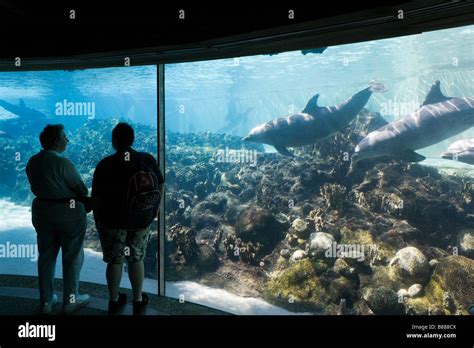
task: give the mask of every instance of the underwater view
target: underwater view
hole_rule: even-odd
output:
[[[0,274],[37,276],[36,233],[31,222],[32,194],[24,168],[30,157],[40,150],[39,134],[46,124],[63,123],[70,142],[63,155],[73,162],[90,191],[95,167],[101,159],[113,153],[111,131],[118,122],[125,121],[135,127],[134,149],[158,155],[158,136],[165,136],[165,216],[165,295],[238,314],[365,315],[467,315],[474,310],[474,25],[401,37],[292,52],[165,65],[165,129],[158,131],[157,66],[110,68],[66,71],[0,72]],[[106,284],[102,251],[92,214],[88,214],[82,281]],[[145,292],[158,293],[158,220],[153,221],[145,259]],[[128,277],[124,271],[122,286],[130,288]],[[59,261],[55,277],[62,278]]]
[[[167,284],[188,284],[172,296],[238,313],[245,312],[229,302],[229,294],[240,297],[246,314],[466,315],[474,311],[474,135],[474,25],[400,37],[304,51],[165,65],[165,145],[166,210],[165,277]],[[191,285],[215,289],[212,304],[207,296],[196,296]]]
[[[47,124],[63,124],[69,143],[63,155],[71,160],[78,170],[90,193],[93,174],[96,166],[101,159],[114,152],[111,143],[111,131],[119,121],[126,121],[133,125],[136,135],[135,148],[157,156],[157,75],[156,66],[144,67],[114,68],[66,71],[20,72],[0,72],[0,174],[0,274],[26,275],[37,276],[37,248],[36,233],[31,221],[31,203],[34,198],[25,171],[29,158],[40,150],[39,134]],[[105,264],[102,260],[102,251],[92,214],[87,214],[87,228],[84,245],[85,259],[80,280],[105,284]],[[144,290],[157,294],[157,221],[153,224],[145,264],[146,276]],[[61,254],[57,263],[56,276],[62,279]],[[124,271],[122,286],[131,288],[128,276]]]

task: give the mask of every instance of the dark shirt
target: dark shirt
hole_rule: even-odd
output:
[[[158,167],[155,158],[150,154],[141,152],[138,158],[138,152],[130,148],[124,151],[119,151],[112,155],[107,157],[100,161],[95,170],[93,178],[92,189],[93,210],[96,227],[100,224],[109,228],[118,228],[122,229],[131,228],[137,228],[142,226],[131,226],[127,212],[127,195],[129,180],[137,171],[136,164],[139,160],[146,170],[155,173],[157,177],[159,186],[165,182],[162,174]],[[129,157],[126,156],[129,152]],[[155,217],[157,212],[154,212]]]

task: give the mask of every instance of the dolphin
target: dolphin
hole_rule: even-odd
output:
[[[351,160],[350,174],[359,160],[372,158],[387,157],[414,162],[422,161],[426,158],[415,151],[432,145],[449,138],[466,130],[474,125],[474,97],[447,97],[441,92],[440,81],[436,81],[432,86],[421,107],[415,112],[376,130],[368,134],[356,147]]]
[[[32,120],[44,120],[47,118],[46,115],[37,110],[28,107],[21,98],[18,105],[12,104],[3,100],[0,100],[0,106],[12,113],[22,118]]]
[[[464,139],[456,141],[449,146],[446,152],[443,152],[441,155],[442,158],[455,160],[461,162],[469,164],[474,164],[474,138],[469,139]]]
[[[0,130],[0,138],[8,138],[12,139],[12,138],[9,134],[5,132]]]
[[[387,89],[380,83],[374,80],[370,82],[369,87],[365,88],[338,105],[321,107],[316,104],[320,94],[314,95],[307,103],[303,110],[299,113],[278,118],[260,125],[252,129],[248,135],[242,140],[253,142],[268,144],[273,146],[280,154],[288,156],[294,156],[288,151],[287,147],[298,147],[313,144],[322,140],[336,133],[348,125],[356,116],[366,104],[373,92],[383,92]]]

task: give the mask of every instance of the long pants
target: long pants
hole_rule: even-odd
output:
[[[87,222],[85,214],[84,217],[70,221],[51,221],[46,217],[36,216],[33,220],[33,224],[36,230],[39,255],[38,262],[38,269],[40,300],[43,303],[51,302],[54,291],[54,280],[56,265],[56,261],[60,248],[62,249],[63,283],[63,304],[74,302],[79,290],[79,278],[84,259],[83,244]]]

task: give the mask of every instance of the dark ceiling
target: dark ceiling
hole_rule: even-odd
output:
[[[239,7],[240,2],[232,1],[222,5],[205,8],[182,6],[159,6],[156,1],[125,1],[122,6],[118,0],[114,6],[89,6],[79,3],[68,2],[56,5],[51,5],[44,1],[0,1],[0,30],[3,43],[0,47],[0,58],[69,56],[79,54],[186,44],[205,41],[216,38],[241,34],[318,19],[332,17],[359,11],[369,11],[375,4],[360,2],[338,7],[330,5],[307,8],[289,6],[285,8],[255,8]],[[397,5],[407,1],[384,1],[384,6]],[[295,17],[292,21],[288,17],[289,8],[295,10]],[[185,20],[178,19],[180,9],[184,9]],[[70,19],[70,9],[75,10],[76,19]]]
[[[445,27],[474,23],[474,2],[425,0],[409,1],[384,0],[378,3],[363,1],[346,4],[324,0],[313,1],[313,7],[301,7],[291,6],[275,8],[259,8],[243,7],[240,1],[229,1],[221,6],[196,7],[182,6],[161,6],[154,0],[143,1],[139,0],[111,3],[99,6],[98,0],[91,6],[67,0],[56,6],[43,1],[28,2],[24,0],[0,0],[0,70],[14,70],[12,63],[15,57],[20,57],[23,61],[22,69],[40,69],[90,66],[93,60],[97,66],[122,64],[124,53],[134,57],[134,64],[216,58],[227,56],[276,52],[285,50],[316,47],[413,33]],[[405,20],[398,20],[396,16],[401,8],[405,12]],[[185,20],[179,19],[179,9],[184,9]],[[289,9],[294,10],[295,19],[288,19]],[[70,10],[75,10],[75,19],[70,19]]]

